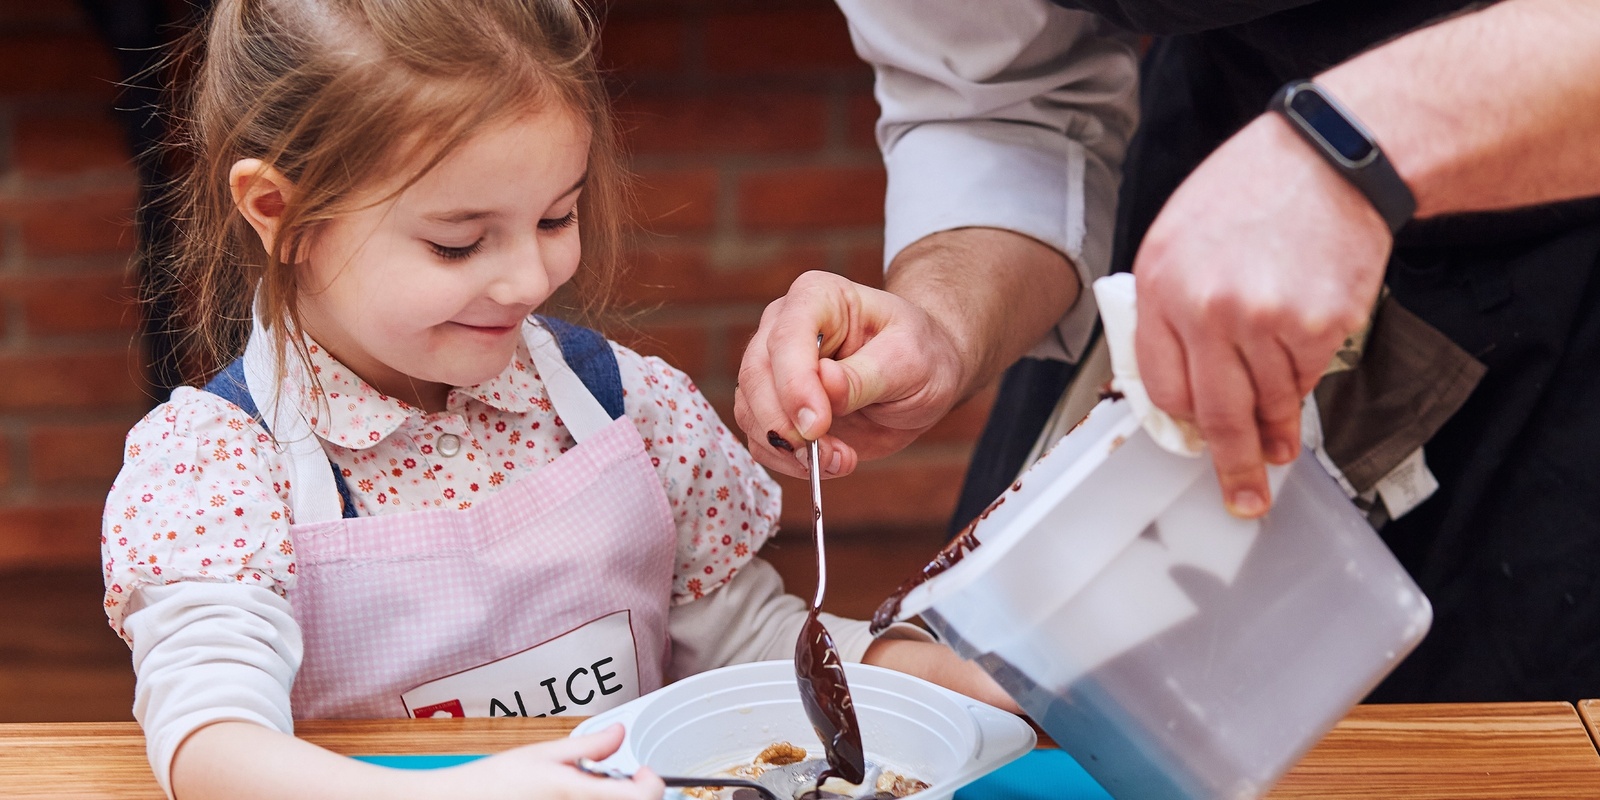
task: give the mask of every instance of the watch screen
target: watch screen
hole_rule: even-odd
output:
[[[1294,93],[1288,105],[1339,154],[1351,162],[1361,162],[1372,153],[1373,146],[1363,134],[1353,127],[1316,92],[1303,90]]]

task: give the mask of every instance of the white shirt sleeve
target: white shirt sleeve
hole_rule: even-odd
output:
[[[768,562],[754,557],[728,582],[706,597],[670,608],[668,622],[673,651],[666,678],[669,682],[721,666],[755,661],[793,658],[798,637],[810,610],[808,601],[784,591],[782,578]],[[860,662],[873,638],[869,631],[869,622],[824,613],[820,616],[845,662]],[[898,623],[882,633],[882,637],[934,641],[932,636],[914,625]]]
[[[134,714],[145,732],[148,758],[158,783],[171,798],[171,765],[179,745],[195,730],[218,721],[245,721],[293,734],[290,691],[303,654],[301,635],[286,599],[267,588],[252,584],[184,581],[170,584],[142,586],[135,592],[122,628],[130,640],[136,680]]]
[[[856,52],[876,69],[875,95],[882,111],[876,132],[888,174],[885,239],[885,265],[905,247],[932,233],[962,227],[991,227],[1015,231],[1055,248],[1071,259],[1084,289],[1051,338],[1035,350],[1034,356],[1079,359],[1096,318],[1090,283],[1108,271],[1120,166],[1137,117],[1137,40],[1086,12],[1063,9],[1046,0],[975,2],[968,0],[837,0],[848,19]]]

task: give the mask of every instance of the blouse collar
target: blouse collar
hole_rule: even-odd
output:
[[[412,417],[425,418],[432,416],[429,412],[381,392],[359,377],[309,337],[305,337],[311,372],[317,380],[308,380],[305,363],[291,355],[284,382],[284,397],[306,417],[314,434],[326,441],[350,449],[367,449],[382,441]],[[536,409],[550,412],[552,405],[535,371],[525,342],[520,342],[506,369],[491,379],[472,386],[451,388],[444,413],[458,413],[471,400],[510,413],[529,413]]]

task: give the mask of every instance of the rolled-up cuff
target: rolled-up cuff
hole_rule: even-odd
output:
[[[1112,170],[1078,142],[1049,128],[990,120],[965,120],[958,122],[916,124],[894,139],[884,156],[889,176],[886,201],[885,266],[904,248],[933,233],[964,227],[988,227],[1017,232],[1058,250],[1071,261],[1081,285],[1078,301],[1064,314],[1054,333],[1029,354],[1039,357],[1075,361],[1082,356],[1095,323],[1096,311],[1089,285],[1107,272],[1117,190]]]
[[[171,798],[171,767],[177,750],[189,736],[204,726],[223,721],[244,721],[289,734],[294,730],[289,693],[303,653],[299,630],[286,600],[265,588],[246,584],[185,582],[140,589],[124,626],[132,642],[136,678],[134,715],[145,731],[148,760],[158,783]]]

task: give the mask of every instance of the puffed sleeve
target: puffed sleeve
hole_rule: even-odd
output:
[[[123,466],[109,493],[102,526],[102,559],[106,590],[104,605],[111,627],[128,640],[123,621],[129,600],[138,588],[184,581],[230,582],[262,586],[282,596],[292,584],[295,569],[281,464],[266,432],[238,407],[208,393],[184,387],[133,427],[126,440]]]
[[[776,529],[781,503],[780,489],[730,431],[688,377],[658,358],[643,356],[614,343],[625,394],[625,409],[638,427],[669,500],[678,534],[672,594],[674,606],[700,599],[728,581],[750,559]]]
[[[1065,10],[1046,0],[976,3],[965,0],[840,0],[858,54],[875,68],[875,94],[882,111],[876,132],[887,170],[885,265],[907,246],[931,233],[963,227],[990,227],[1015,231],[1049,245],[1070,258],[1084,287],[1108,271],[1120,166],[1137,117],[1137,41],[1086,12]],[[1092,293],[1085,290],[1057,327],[1057,335],[1035,350],[1035,355],[1076,360],[1082,353],[1096,317]]]

